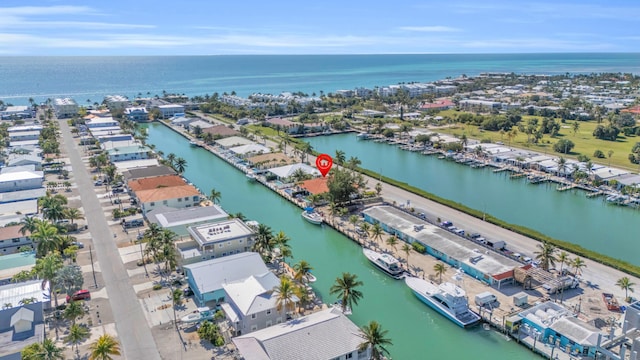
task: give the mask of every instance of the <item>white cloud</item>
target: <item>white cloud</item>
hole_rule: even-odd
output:
[[[0,7],[0,16],[30,16],[49,15],[72,14],[84,14],[95,13],[92,8],[85,6],[25,6],[21,7]]]
[[[418,32],[458,32],[462,31],[461,29],[445,26],[405,26],[399,28],[400,30]]]

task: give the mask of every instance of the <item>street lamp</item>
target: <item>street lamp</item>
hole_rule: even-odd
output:
[[[541,333],[536,329],[533,330],[534,340],[533,350],[535,353],[537,341],[538,335]]]

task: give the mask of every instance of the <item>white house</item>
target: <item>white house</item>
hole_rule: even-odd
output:
[[[190,122],[187,126],[189,131],[194,133],[196,128],[200,128],[200,130],[202,130],[213,127],[214,125],[210,123],[203,120],[197,120]]]
[[[314,176],[320,176],[320,172],[314,167],[309,166],[309,165],[301,163],[296,163],[298,164],[293,164],[269,169],[269,172],[280,178],[278,179],[286,180],[292,177],[295,172],[300,170],[306,174]]]
[[[119,122],[111,117],[96,117],[86,121],[85,124],[89,129],[101,128],[110,127],[115,127],[119,128]]]
[[[39,171],[20,171],[18,172],[4,173],[0,175],[0,192],[7,192],[23,190],[27,190],[41,188],[44,178],[43,172]]]
[[[363,340],[359,335],[361,329],[337,309],[333,307],[247,334],[235,337],[232,340],[242,358],[246,360],[325,360],[370,359],[370,348],[360,352],[358,349]]]
[[[52,104],[55,113],[58,118],[66,118],[71,117],[78,114],[79,109],[78,105],[76,101],[70,98],[55,98]]]
[[[134,160],[146,159],[150,158],[151,149],[145,146],[141,145],[133,145],[131,146],[116,147],[108,150],[108,155],[111,162]]]
[[[143,213],[146,214],[147,212],[162,206],[166,206],[176,208],[186,208],[199,205],[201,199],[201,195],[197,188],[191,185],[182,185],[184,186],[161,187],[153,189],[135,191],[134,193],[139,202],[142,206]]]
[[[271,153],[271,149],[261,144],[254,143],[250,144],[233,147],[228,149],[236,155],[243,158],[250,157],[255,155]]]
[[[171,117],[177,114],[181,114],[184,113],[185,109],[183,105],[172,104],[169,104],[165,105],[160,105],[157,107],[163,119],[166,119]]]
[[[144,107],[127,107],[124,112],[124,114],[127,118],[129,120],[138,122],[139,121],[146,121],[149,119],[148,116],[148,112],[146,108]]]
[[[14,142],[15,141],[36,140],[38,140],[40,135],[40,131],[34,130],[29,130],[25,131],[18,131],[10,132],[9,135],[10,141]]]
[[[129,104],[129,102],[128,98],[122,95],[107,95],[104,99],[104,104],[108,107],[110,111],[118,110],[126,108]]]
[[[250,228],[240,219],[229,219],[231,220],[221,221],[194,226],[190,226],[187,230],[191,237],[189,241],[180,242],[176,244],[180,253],[183,264],[206,260],[214,258],[222,257],[249,251],[253,243],[254,231]]]
[[[41,166],[42,160],[39,156],[27,154],[23,155],[19,154],[10,154],[6,162],[8,167],[25,166],[31,165],[34,166],[34,170],[41,170]]]

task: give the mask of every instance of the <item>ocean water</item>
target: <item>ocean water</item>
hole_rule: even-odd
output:
[[[592,73],[605,72],[640,73],[640,53],[571,53],[560,54],[378,55],[326,55],[220,56],[132,57],[0,57],[0,100],[17,105],[27,105],[29,97],[39,102],[56,97],[73,97],[80,104],[101,102],[106,94],[122,94],[132,98],[138,95],[161,95],[163,91],[191,96],[236,91],[241,97],[256,92],[276,94],[285,91],[301,91],[309,94],[361,87],[374,87],[413,81],[424,82],[462,75],[476,75],[482,72],[510,72],[531,74]]]

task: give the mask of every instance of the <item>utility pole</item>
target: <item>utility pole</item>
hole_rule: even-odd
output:
[[[149,277],[148,272],[146,266],[146,261],[143,254],[142,244],[142,240],[140,237],[140,232],[138,228],[138,237],[137,241],[138,241],[140,247],[141,261],[142,261],[145,272],[145,276],[148,278]]]
[[[95,271],[93,257],[92,252],[92,248],[91,245],[89,249],[90,251],[90,255],[92,270],[94,282],[94,287],[97,288],[97,283]]]

